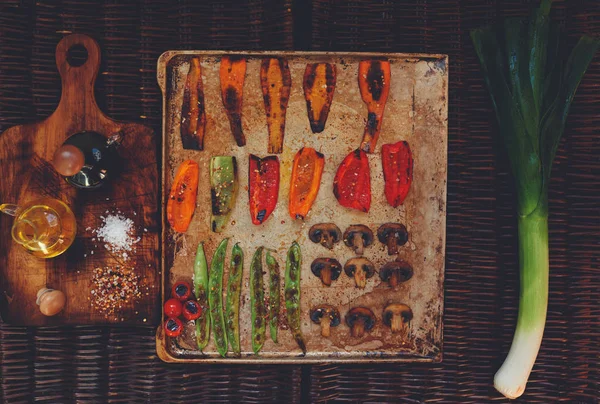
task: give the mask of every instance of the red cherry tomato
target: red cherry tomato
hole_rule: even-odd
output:
[[[189,283],[185,282],[178,282],[172,286],[171,296],[180,300],[180,301],[184,301],[188,300],[191,294],[191,287]]]
[[[164,325],[164,329],[167,336],[171,337],[175,337],[179,336],[182,332],[183,328],[182,322],[179,319],[175,318],[169,318],[165,321]]]
[[[185,319],[189,321],[198,319],[202,314],[202,309],[201,307],[196,301],[192,300],[187,300],[183,305],[183,315]]]
[[[175,298],[170,298],[172,299],[167,300],[164,305],[164,312],[167,317],[179,317],[182,313],[182,302]]]

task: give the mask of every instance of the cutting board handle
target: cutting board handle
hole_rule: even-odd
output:
[[[83,114],[91,107],[97,107],[94,95],[94,84],[99,69],[100,61],[100,48],[97,42],[89,36],[81,34],[73,34],[65,37],[59,42],[56,48],[56,64],[62,80],[62,93],[60,102],[57,110],[66,110],[71,114]],[[68,54],[70,49],[78,45],[84,47],[87,52],[87,59],[81,66],[74,66],[69,63],[68,58]]]

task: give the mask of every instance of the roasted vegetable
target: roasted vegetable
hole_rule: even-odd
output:
[[[387,246],[388,251],[388,255],[393,255],[398,254],[398,246],[404,246],[408,241],[408,233],[406,228],[403,224],[397,223],[385,223],[378,228],[377,232],[377,236],[379,241]]]
[[[364,151],[357,149],[349,154],[341,163],[335,175],[333,188],[334,194],[340,204],[345,207],[359,210],[365,212],[369,212],[371,201],[371,194],[370,171],[368,157]]]
[[[171,317],[166,319],[164,325],[165,334],[169,337],[176,337],[180,335],[181,335],[183,329],[183,325],[181,321],[177,318],[176,318]]]
[[[319,324],[321,327],[321,335],[324,337],[330,337],[330,328],[339,326],[341,320],[339,311],[334,307],[330,305],[324,304],[310,310],[310,317],[315,324]]]
[[[346,324],[350,327],[351,331],[351,336],[357,338],[362,338],[365,332],[370,332],[374,327],[376,320],[374,313],[370,309],[363,307],[356,307],[349,310],[345,317]]]
[[[311,265],[311,272],[316,276],[320,278],[322,282],[325,286],[331,286],[332,281],[337,280],[342,272],[342,267],[340,263],[336,259],[332,258],[316,258]]]
[[[399,332],[405,334],[408,330],[408,325],[413,317],[413,313],[409,306],[402,303],[391,303],[386,306],[383,312],[382,318],[383,320],[383,324],[391,328],[392,333],[395,333]]]
[[[309,230],[309,239],[314,243],[319,243],[323,246],[329,249],[333,249],[334,244],[338,243],[342,239],[342,234],[339,228],[333,223],[320,223],[312,226]]]
[[[569,56],[562,45],[559,26],[550,20],[551,0],[542,0],[539,8],[535,9],[527,19],[509,18],[498,24],[473,31],[471,37],[482,68],[499,124],[499,131],[507,147],[510,165],[515,179],[519,242],[519,257],[521,272],[519,315],[512,345],[504,363],[494,377],[495,388],[509,398],[517,398],[523,393],[542,341],[547,311],[549,267],[548,232],[548,188],[553,160],[567,121],[567,116],[578,85],[600,44],[600,39],[582,36]]]
[[[269,317],[270,335],[273,342],[277,343],[277,337],[279,321],[280,299],[280,275],[279,271],[280,269],[279,265],[275,258],[267,250],[265,261],[269,271]]]
[[[191,58],[190,66],[184,90],[182,109],[181,115],[180,134],[184,149],[203,150],[204,146],[204,142],[206,118],[201,67],[199,58]]]
[[[240,246],[236,243],[232,250],[231,260],[229,272],[226,301],[226,310],[225,314],[227,335],[229,343],[233,352],[236,356],[240,356],[241,353],[240,342],[239,315],[243,273],[243,252]]]
[[[187,231],[195,210],[199,177],[199,167],[197,163],[191,160],[186,160],[180,164],[175,175],[167,203],[167,219],[172,228],[177,232],[184,233]]]
[[[372,231],[368,227],[364,225],[351,225],[344,231],[343,238],[344,242],[348,247],[352,248],[357,255],[362,255],[365,248],[373,244],[374,240],[374,236]]]
[[[403,203],[410,189],[413,173],[413,157],[408,142],[401,141],[394,144],[386,144],[382,146],[381,153],[384,179],[385,183],[385,195],[388,202],[392,207],[397,207]]]
[[[253,224],[258,225],[266,221],[276,207],[279,193],[280,169],[279,161],[277,156],[268,156],[262,159],[250,153],[249,160],[249,185],[248,189],[249,197],[249,206]]]
[[[217,350],[221,356],[225,357],[228,349],[228,345],[222,299],[224,262],[227,250],[228,239],[226,237],[219,245],[216,250],[213,257],[209,274],[209,293],[208,298],[211,322],[215,344]]]
[[[375,266],[371,261],[364,257],[355,257],[348,260],[344,266],[344,270],[346,274],[350,277],[354,278],[356,287],[359,288],[365,288],[367,280],[372,277],[375,273]]]
[[[235,199],[237,194],[237,165],[236,158],[231,156],[215,156],[211,158],[210,165],[211,201],[212,206],[211,217],[211,228],[213,232],[219,233],[223,231],[228,221],[231,212],[235,203]]]
[[[204,250],[203,243],[199,243],[194,263],[194,292],[196,299],[202,310],[201,316],[195,320],[196,330],[196,338],[198,347],[201,351],[208,345],[210,334],[210,314],[208,309],[208,288],[209,284],[208,267]]]
[[[403,260],[398,258],[394,261],[388,262],[382,266],[379,273],[381,280],[388,283],[390,287],[394,288],[398,286],[398,284],[403,283],[411,279],[413,275],[413,269],[410,264]]]
[[[242,111],[243,89],[245,79],[246,67],[246,59],[239,56],[223,56],[221,60],[219,77],[220,81],[222,100],[224,106],[229,120],[232,133],[238,146],[244,146],[246,142],[242,127],[242,119],[241,121]]]
[[[187,300],[183,305],[183,314],[184,318],[188,321],[196,320],[197,319],[202,315],[202,311],[203,311],[199,304],[196,301],[192,300]]]
[[[359,63],[359,70],[358,79],[360,92],[363,100],[366,104],[368,109],[368,116],[361,145],[361,149],[368,153],[374,152],[380,132],[384,111],[390,88],[391,73],[389,61],[375,60],[364,60]]]
[[[191,287],[189,283],[184,281],[179,281],[172,286],[171,292],[171,296],[178,299],[182,302],[188,300],[190,297],[192,292]]]
[[[301,282],[301,268],[302,264],[301,251],[299,244],[294,240],[287,254],[285,278],[285,301],[287,313],[287,319],[288,325],[296,342],[304,354],[306,354],[306,344],[301,329],[301,306],[300,302],[301,296],[301,292],[300,288]]]
[[[282,152],[284,139],[285,129],[286,112],[291,88],[291,74],[288,65],[287,60],[282,58],[267,58],[262,61],[260,73],[261,84],[267,120],[269,136],[268,149],[268,153],[274,154],[278,154]]]
[[[323,155],[312,148],[304,147],[298,151],[294,158],[290,184],[289,199],[289,210],[290,216],[294,219],[304,219],[308,213],[317,196],[320,186],[325,160]]]
[[[173,318],[179,317],[182,313],[183,308],[180,300],[176,298],[169,298],[165,303],[163,307],[163,309],[165,316],[170,317],[175,317]]]
[[[303,84],[304,94],[307,106],[308,117],[310,122],[311,129],[313,133],[319,133],[323,131],[325,126],[333,98],[336,84],[336,68],[335,64],[323,63],[308,63],[306,67],[304,75]]]
[[[251,262],[250,273],[250,295],[251,309],[252,331],[252,347],[255,354],[258,354],[264,345],[266,338],[266,310],[264,298],[263,268],[262,263],[263,247],[259,247],[256,251]]]

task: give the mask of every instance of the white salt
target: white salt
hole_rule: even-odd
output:
[[[94,231],[96,237],[105,243],[105,248],[111,252],[119,254],[125,259],[129,257],[127,253],[132,251],[133,245],[140,241],[140,238],[133,235],[134,229],[134,223],[131,219],[124,217],[119,211],[119,214],[110,214],[106,216],[101,216],[102,224],[99,228]]]

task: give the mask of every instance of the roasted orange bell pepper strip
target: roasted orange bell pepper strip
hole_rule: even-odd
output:
[[[333,192],[338,201],[342,206],[366,212],[370,210],[371,198],[370,169],[367,155],[363,150],[357,149],[349,154],[341,163],[335,175]]]
[[[394,144],[386,144],[382,146],[382,162],[385,185],[385,195],[388,202],[392,207],[397,207],[403,203],[410,189],[413,173],[413,157],[408,142],[401,141]]]
[[[323,63],[309,63],[306,67],[304,75],[303,86],[307,107],[308,116],[310,123],[311,129],[313,133],[321,133],[324,129],[332,102],[336,84],[336,68],[335,64]]]
[[[282,58],[267,58],[262,61],[260,73],[261,83],[269,134],[268,153],[278,154],[282,152],[285,130],[286,112],[290,94],[291,86],[291,74],[288,65],[287,60]]]
[[[278,156],[268,156],[262,159],[250,153],[249,160],[249,179],[248,183],[249,207],[253,224],[259,225],[266,221],[274,210],[277,204],[279,191],[280,173],[280,166]]]
[[[205,106],[200,62],[199,58],[192,58],[190,62],[190,69],[188,73],[184,90],[184,94],[182,107],[180,131],[181,138],[184,149],[203,150],[206,121]]]
[[[229,120],[232,133],[238,146],[245,146],[246,140],[243,132],[241,119],[242,113],[242,107],[243,91],[246,69],[246,59],[238,56],[223,56],[221,60],[220,69],[220,81],[222,100]]]
[[[368,116],[361,145],[361,149],[368,153],[374,152],[380,132],[385,106],[389,94],[391,74],[389,61],[371,60],[368,60],[359,62],[359,72],[358,77],[360,93],[363,100],[366,104],[368,109]]]
[[[320,186],[325,160],[323,155],[312,148],[304,147],[298,151],[294,158],[290,185],[289,198],[289,210],[290,216],[294,219],[304,219],[307,215],[313,204],[317,196]]]
[[[199,177],[199,167],[197,163],[191,160],[186,160],[180,164],[175,175],[167,203],[167,219],[169,223],[176,232],[184,233],[187,231],[195,210]]]

